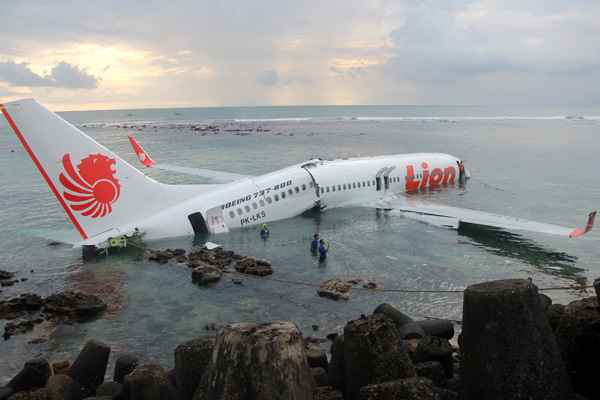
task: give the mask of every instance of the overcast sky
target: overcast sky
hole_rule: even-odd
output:
[[[0,102],[32,96],[54,110],[191,106],[341,104],[486,104],[600,105],[600,0],[395,0],[330,0],[174,1],[154,0],[134,1],[22,0],[2,2],[0,9]]]

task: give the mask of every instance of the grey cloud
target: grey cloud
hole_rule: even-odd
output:
[[[5,82],[13,86],[36,87],[52,87],[75,88],[83,88],[87,89],[96,88],[98,83],[98,78],[75,66],[69,64],[65,62],[61,62],[52,68],[50,74],[43,76],[36,74],[29,68],[27,63],[17,63],[10,61],[5,62],[0,62],[0,80]]]
[[[256,81],[260,84],[266,86],[273,86],[277,84],[279,80],[279,75],[276,70],[265,70],[258,73],[256,77]]]

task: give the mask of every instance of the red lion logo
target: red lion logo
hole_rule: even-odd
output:
[[[112,212],[112,204],[119,198],[120,192],[120,185],[118,180],[115,176],[116,172],[114,168],[116,161],[102,154],[91,154],[81,160],[77,167],[77,172],[74,168],[70,158],[70,154],[66,153],[63,157],[62,161],[65,172],[60,174],[59,179],[65,189],[63,196],[69,203],[70,208],[80,213],[84,216],[88,216],[94,218],[104,217]]]

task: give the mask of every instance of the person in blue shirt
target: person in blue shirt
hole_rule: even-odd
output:
[[[322,239],[320,239],[319,244],[319,249],[318,247],[319,255],[319,261],[321,261],[321,262],[326,260],[329,247],[329,244],[326,244],[324,240]]]
[[[266,224],[262,224],[260,233],[260,237],[264,240],[266,240],[269,236],[270,233],[268,228]]]
[[[311,243],[310,249],[312,254],[316,256],[318,254],[319,242],[319,236],[318,234],[314,234],[313,239]]]

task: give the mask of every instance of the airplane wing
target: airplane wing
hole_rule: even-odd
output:
[[[579,237],[592,230],[597,211],[591,212],[588,216],[587,225],[583,228],[571,228],[512,217],[475,210],[436,204],[416,198],[401,196],[394,196],[389,198],[382,199],[377,205],[378,208],[397,210],[407,217],[435,225],[457,229],[461,222],[501,228],[509,230],[519,230],[537,232],[575,238]]]
[[[154,168],[163,170],[208,178],[213,181],[219,183],[225,183],[247,178],[250,176],[221,171],[206,169],[184,167],[159,163],[153,160],[132,135],[128,135],[129,141],[141,164],[148,168]]]

